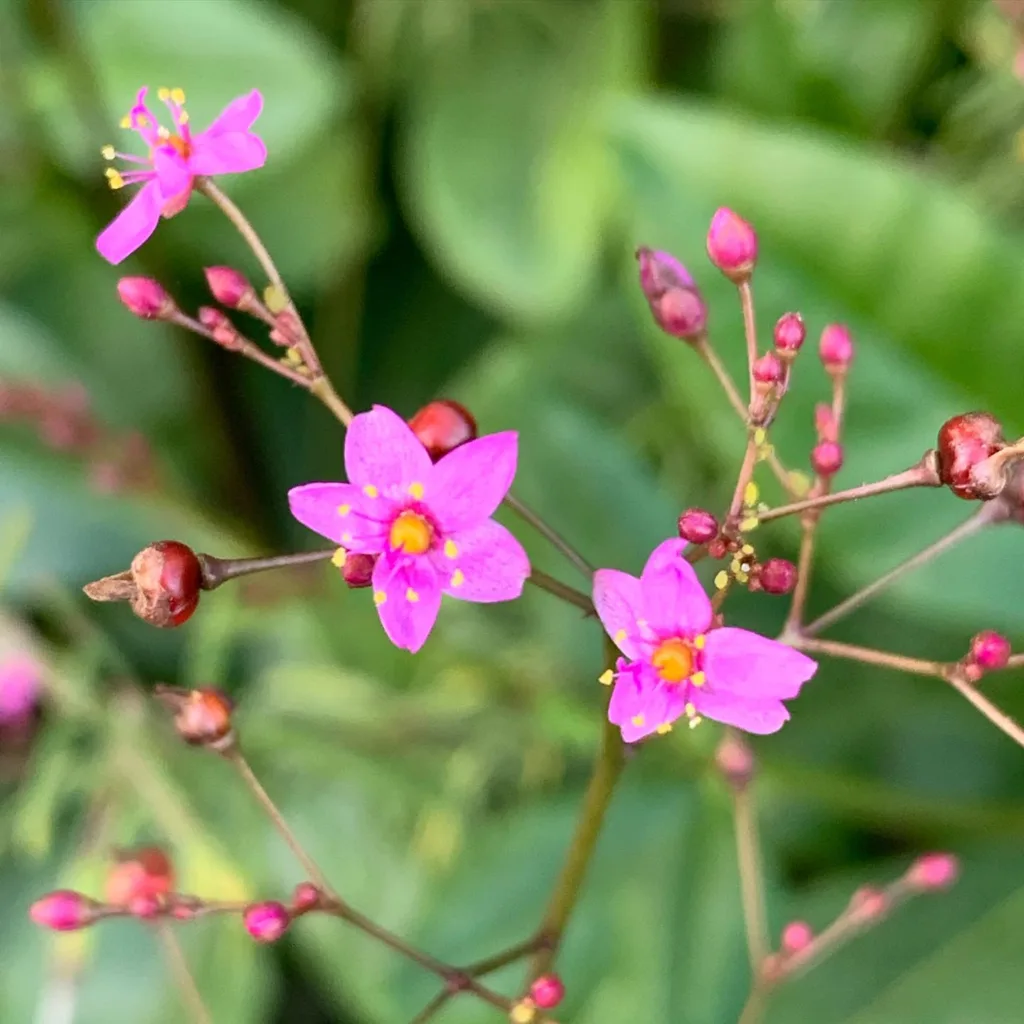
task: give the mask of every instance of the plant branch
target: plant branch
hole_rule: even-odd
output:
[[[779,640],[807,653],[814,653],[891,669],[917,675],[941,678],[947,678],[948,668],[944,663],[914,658],[865,647],[834,641],[806,638],[798,634],[792,635],[784,632]]]
[[[409,1024],[424,1024],[435,1017],[438,1012],[443,1008],[454,994],[446,989],[443,989],[435,995],[412,1020]]]
[[[221,559],[201,552],[198,556],[202,571],[202,590],[213,590],[225,583],[238,577],[261,572],[313,563],[331,558],[338,549],[333,548],[314,551],[280,555],[261,558],[231,559]]]
[[[1010,716],[997,707],[993,702],[986,697],[954,667],[947,675],[948,682],[994,725],[1021,747],[1024,747],[1024,729]]]
[[[749,958],[753,976],[756,978],[769,951],[769,936],[763,884],[756,812],[749,784],[732,788],[735,831],[742,900]]]
[[[212,1019],[202,999],[179,942],[170,925],[166,921],[162,921],[156,926],[165,953],[165,957],[179,989],[189,1014],[197,1024],[212,1024]]]
[[[527,582],[542,590],[546,591],[566,602],[580,609],[590,616],[595,614],[593,603],[587,595],[580,591],[535,568],[531,568],[531,572]]]
[[[510,493],[504,498],[504,504],[549,541],[558,550],[585,576],[591,577],[596,569],[566,540],[535,512],[522,503],[517,497]]]
[[[751,285],[749,279],[738,283],[737,287],[742,311],[746,344],[748,367],[750,402],[754,400],[756,385],[754,377],[754,365],[758,357],[758,352],[754,305]]]

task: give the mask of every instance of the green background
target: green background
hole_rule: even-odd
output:
[[[341,433],[327,414],[290,386],[195,338],[131,318],[115,298],[119,273],[156,275],[188,310],[207,300],[200,268],[225,262],[256,271],[228,224],[200,197],[117,270],[96,255],[92,240],[121,202],[104,188],[100,152],[141,84],[184,87],[197,128],[244,90],[263,90],[267,168],[223,184],[260,230],[288,280],[338,388],[358,409],[380,400],[408,415],[439,394],[467,402],[484,429],[521,431],[518,491],[596,563],[636,571],[685,505],[724,506],[738,462],[743,432],[693,353],[655,330],[635,282],[635,245],[671,249],[696,274],[711,306],[711,334],[730,367],[742,373],[743,338],[734,290],[705,261],[703,236],[714,209],[729,204],[757,225],[762,247],[755,283],[761,331],[790,308],[806,315],[812,342],[827,321],[848,322],[859,346],[851,383],[844,485],[876,478],[914,462],[953,412],[988,408],[1017,436],[1024,357],[1024,197],[1019,152],[1024,86],[1011,75],[1015,38],[992,4],[962,0],[360,0],[1,0],[0,30],[0,380],[84,384],[103,422],[150,439],[164,480],[158,494],[99,494],[81,461],[50,450],[27,425],[0,425],[0,559],[5,643],[27,626],[51,667],[54,688],[35,739],[0,786],[0,1021],[50,1023],[39,1009],[78,962],[75,1024],[168,1024],[185,1019],[152,937],[138,922],[116,922],[57,943],[26,921],[31,899],[58,884],[100,892],[109,849],[148,840],[172,850],[184,890],[222,897],[281,896],[302,876],[223,762],[179,747],[143,694],[155,682],[218,683],[238,697],[240,730],[253,763],[315,857],[352,904],[443,958],[467,962],[524,937],[536,923],[564,852],[600,732],[599,629],[535,590],[514,605],[488,609],[447,602],[429,644],[414,658],[388,645],[365,592],[348,592],[330,567],[210,594],[186,628],[157,634],[117,607],[87,607],[80,584],[124,567],[147,541],[171,536],[223,557],[316,545],[287,515],[288,486],[341,476]],[[944,847],[963,857],[963,880],[950,894],[917,901],[775,999],[769,1024],[1008,1024],[1022,1020],[1019,964],[1024,956],[1024,755],[942,683],[825,662],[782,732],[757,744],[772,931],[797,916],[823,928],[859,884],[897,876],[917,852]],[[733,1024],[748,988],[728,798],[708,764],[719,730],[713,724],[648,745],[629,763],[559,965],[568,989],[562,1021]],[[216,1024],[401,1024],[434,994],[436,980],[337,922],[304,920],[274,949],[258,948],[232,919],[183,926],[184,945]],[[833,636],[913,655],[956,659],[979,628],[1001,628],[1018,642],[1024,534],[1008,526],[973,540],[890,590]],[[825,517],[810,610],[820,612],[962,520],[971,509],[948,493],[926,492],[844,507]],[[808,351],[774,435],[786,464],[805,469],[827,376]],[[780,626],[786,602],[762,596],[735,600],[731,621],[769,633]],[[1024,715],[1019,678],[1008,674],[983,684],[1003,708]],[[788,522],[758,532],[761,554],[793,555],[795,530]],[[580,584],[557,556],[516,524],[538,567]],[[438,1019],[457,1023],[498,1018],[464,998]]]

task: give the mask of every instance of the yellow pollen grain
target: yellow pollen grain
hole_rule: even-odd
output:
[[[184,91],[179,87],[175,87],[170,90],[170,99],[179,106],[183,105],[186,101],[186,97]]]
[[[417,603],[420,599],[420,595],[411,587],[407,589],[405,596],[407,601],[411,603]]]
[[[612,669],[607,669],[598,677],[598,681],[603,685],[608,686],[613,682],[614,677],[614,673]]]
[[[628,635],[626,629],[619,629],[615,634],[613,638],[616,643],[620,643],[626,639]]]
[[[165,87],[160,87],[157,91],[158,99],[162,102],[166,102],[170,97],[171,93],[169,88]]]
[[[773,454],[775,450],[773,444],[763,444],[758,447],[756,456],[757,462],[763,462],[768,460]]]
[[[331,563],[340,569],[344,567],[346,561],[347,555],[345,548],[339,547],[331,557]]]
[[[378,590],[374,592],[373,597],[374,603],[378,606],[383,605],[387,599],[386,592]]]
[[[755,515],[741,520],[739,527],[740,531],[745,533],[755,530],[759,525],[759,519]]]
[[[158,138],[162,140],[166,140],[170,138],[170,134],[169,130],[164,126],[159,127],[157,132]]]
[[[414,482],[408,486],[408,492],[410,495],[418,500],[422,499],[424,495],[424,487],[422,483],[418,482]]]
[[[688,702],[684,707],[684,711],[687,717],[690,718],[694,717],[696,713],[696,709],[694,704]]]
[[[724,570],[722,570],[714,577],[714,584],[717,590],[722,590],[727,587],[729,579],[728,573]]]
[[[455,542],[449,539],[444,543],[444,553],[446,557],[453,559],[457,557],[459,553],[458,547]]]
[[[129,115],[125,115],[120,121],[119,124],[122,129],[131,129],[131,119]]]
[[[346,531],[342,535],[341,539],[343,543],[348,544],[352,543],[353,537],[351,533]]]
[[[115,158],[116,152],[113,145],[108,144],[102,147],[101,152],[102,157],[106,160],[112,160]]]
[[[513,1024],[531,1024],[536,1018],[536,1007],[532,1000],[528,998],[515,1004],[511,1009],[509,1013],[509,1021]]]
[[[763,428],[756,428],[753,434],[753,440],[756,445],[763,445],[767,438],[767,431]]]
[[[703,720],[701,716],[695,716],[689,720],[689,727],[694,730]]]
[[[752,481],[745,486],[743,498],[744,504],[748,506],[753,506],[757,503],[759,496],[759,489],[756,483]]]
[[[189,117],[188,113],[182,110],[178,116],[178,120],[181,125],[189,124]]]
[[[125,183],[121,174],[112,168],[108,168],[105,173],[107,178],[109,187],[113,190],[118,190],[124,187]]]
[[[375,500],[379,495],[377,487],[371,484],[366,484],[363,489],[363,493],[368,497]]]
[[[348,504],[343,504],[339,506],[337,510],[340,517],[344,517],[350,514],[351,510],[351,506]]]
[[[696,687],[700,687],[704,685],[706,681],[706,676],[704,672],[700,671],[692,674],[689,681]]]
[[[753,555],[755,550],[753,546],[749,544],[744,544],[740,549],[742,554],[747,555]]]
[[[656,733],[660,735],[665,735],[671,732],[673,728],[672,723],[663,723],[657,727]]]
[[[465,577],[462,571],[457,568],[451,577],[450,584],[453,587],[460,587],[465,581]]]
[[[644,727],[645,721],[645,717],[643,713],[635,715],[631,718],[631,722],[635,727],[640,728]]]
[[[704,634],[700,634],[693,638],[692,645],[699,650],[703,650],[706,643],[706,637]]]

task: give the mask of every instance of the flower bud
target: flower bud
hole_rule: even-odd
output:
[[[940,479],[957,496],[967,500],[982,498],[972,477],[972,470],[994,454],[1006,447],[1001,425],[993,416],[985,412],[970,412],[951,418],[940,428],[937,445]]]
[[[127,909],[132,916],[144,920],[151,920],[159,916],[163,908],[163,902],[155,895],[148,893],[143,893],[132,898],[127,904]]]
[[[117,290],[121,302],[131,313],[140,318],[165,320],[171,318],[178,310],[173,300],[161,284],[152,278],[142,277],[123,277],[118,281]]]
[[[690,341],[702,336],[707,323],[707,307],[692,278],[681,263],[668,253],[641,247],[637,252],[641,287],[646,297],[655,320],[662,330],[674,337]]]
[[[806,329],[803,319],[799,313],[789,312],[780,317],[774,328],[773,337],[775,347],[785,357],[792,357],[803,345],[806,335]]]
[[[130,571],[137,592],[131,602],[136,615],[153,625],[164,628],[180,626],[190,618],[198,605],[202,581],[201,566],[194,552],[188,546],[176,541],[161,541],[153,543],[134,557]]]
[[[798,572],[796,565],[787,559],[779,558],[769,558],[756,569],[756,579],[760,589],[769,594],[776,595],[782,595],[790,593],[794,588],[797,582]]]
[[[243,310],[256,299],[255,289],[246,277],[240,272],[231,267],[223,266],[206,267],[204,271],[210,292],[219,303],[230,308]]]
[[[972,638],[968,658],[970,662],[983,672],[995,671],[1006,667],[1011,653],[1011,646],[1009,640],[998,632],[987,630],[978,633]]]
[[[27,654],[15,653],[0,661],[0,727],[7,725],[23,725],[28,723],[43,694],[44,686],[43,668],[34,658]]]
[[[180,737],[191,745],[206,746],[219,752],[225,751],[233,745],[234,739],[232,720],[233,702],[223,691],[209,686],[188,691],[170,687],[157,687],[154,692],[158,699],[174,713],[174,725]]]
[[[81,893],[69,890],[57,890],[42,897],[31,906],[29,916],[38,925],[57,931],[71,931],[85,927],[94,922],[99,905]]]
[[[752,368],[752,374],[756,382],[768,386],[776,385],[782,380],[784,373],[782,362],[776,352],[770,351],[764,354],[755,361]]]
[[[752,225],[728,208],[720,208],[713,216],[707,236],[707,250],[712,263],[734,282],[740,283],[749,279],[756,263],[758,252],[758,239]]]
[[[845,372],[852,362],[854,355],[854,347],[851,334],[845,325],[837,324],[829,324],[823,330],[819,344],[819,355],[823,364],[828,372],[834,374]]]
[[[742,737],[735,733],[727,732],[717,746],[715,753],[715,763],[718,770],[732,789],[742,791],[748,786],[754,775],[756,768],[756,764],[751,747]]]
[[[201,306],[198,311],[198,319],[210,332],[213,341],[228,351],[240,351],[244,346],[244,339],[229,317],[221,310],[211,306]]]
[[[461,404],[452,400],[442,399],[433,401],[419,410],[409,422],[410,428],[427,450],[432,460],[436,462],[450,451],[477,437],[477,424],[471,413]]]
[[[781,937],[781,948],[784,953],[792,955],[800,952],[810,945],[814,937],[812,929],[805,921],[792,921],[784,927]]]
[[[691,508],[686,510],[678,518],[678,528],[679,536],[688,542],[701,545],[709,543],[719,534],[719,523],[715,516],[709,511],[699,508]]]
[[[959,872],[959,861],[953,854],[940,852],[923,855],[914,861],[905,876],[906,883],[919,892],[929,892],[943,890],[952,886],[957,879]]]
[[[551,1009],[557,1007],[565,996],[565,985],[557,974],[551,973],[538,977],[530,987],[530,997],[536,1006],[542,1009]]]
[[[291,919],[288,909],[280,903],[273,900],[249,906],[244,912],[243,922],[247,931],[254,940],[263,943],[273,943],[280,939],[288,929]]]
[[[812,467],[817,475],[823,477],[831,477],[841,469],[843,464],[844,454],[842,446],[834,441],[822,441],[813,448],[811,456]]]
[[[864,885],[857,889],[851,897],[847,912],[863,921],[874,920],[883,916],[889,910],[889,898],[884,891],[873,885]]]
[[[322,893],[317,886],[309,882],[301,882],[294,888],[292,899],[292,914],[302,914],[318,908],[322,898]]]
[[[145,847],[135,851],[122,854],[109,871],[106,886],[106,901],[116,906],[129,906],[133,900],[145,897],[160,900],[173,889],[175,877],[173,865],[165,852],[156,847]]]
[[[346,584],[353,589],[369,587],[372,583],[372,578],[377,559],[375,555],[356,553],[347,553],[341,571]]]

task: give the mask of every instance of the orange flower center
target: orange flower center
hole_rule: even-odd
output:
[[[178,135],[171,135],[166,139],[166,143],[173,147],[179,154],[183,158],[187,160],[191,153],[191,148],[189,144],[185,139]]]
[[[389,538],[391,548],[395,550],[401,550],[408,554],[418,555],[426,552],[430,548],[433,537],[433,530],[429,523],[420,515],[411,511],[403,511],[394,521],[391,527]]]
[[[662,680],[669,683],[678,683],[688,678],[692,673],[694,662],[693,650],[687,641],[680,638],[671,638],[661,643],[654,652],[651,659],[653,665],[658,672]]]

